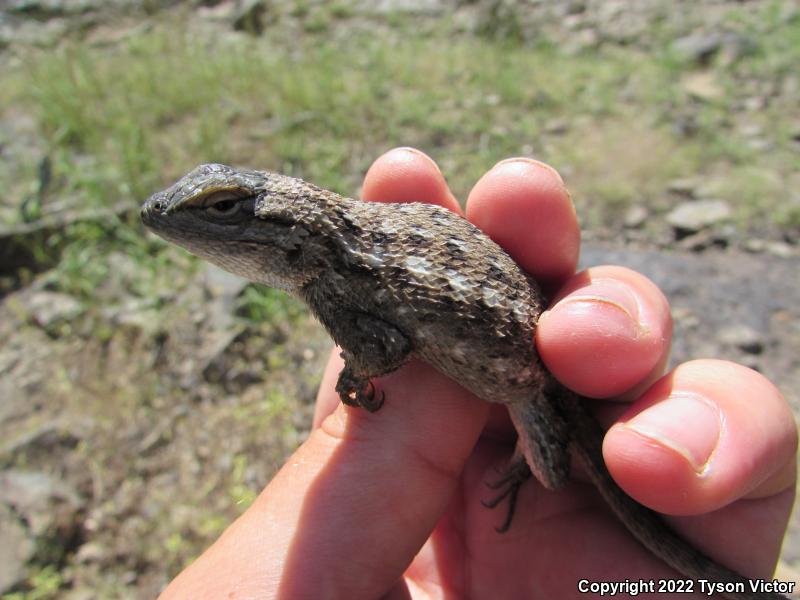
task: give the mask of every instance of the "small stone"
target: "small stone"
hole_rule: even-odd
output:
[[[789,134],[790,138],[793,142],[800,143],[800,123],[796,123],[791,126]]]
[[[678,243],[678,247],[683,250],[698,252],[702,251],[711,247],[717,247],[724,248],[728,246],[728,239],[714,230],[705,229],[681,238]]]
[[[696,99],[708,102],[718,99],[724,95],[724,90],[719,86],[713,73],[709,72],[700,72],[698,73],[692,73],[684,77],[682,83],[683,88],[688,94]]]
[[[26,575],[25,566],[35,553],[35,543],[23,526],[19,519],[6,506],[0,505],[0,551],[0,595],[23,581]]]
[[[75,555],[75,561],[80,564],[91,563],[100,563],[110,554],[109,550],[99,543],[95,542],[89,542],[83,544],[78,550]]]
[[[747,146],[751,149],[760,152],[764,152],[770,150],[774,147],[773,143],[769,140],[764,138],[752,138],[747,141]]]
[[[765,251],[770,254],[782,258],[792,258],[797,254],[793,247],[789,244],[781,241],[768,241],[765,246]]]
[[[761,357],[757,355],[753,354],[745,354],[737,358],[737,362],[746,367],[758,372],[762,372],[761,363]]]
[[[750,138],[757,138],[762,137],[763,133],[763,128],[759,124],[755,123],[746,123],[739,127],[739,132],[743,137]]]
[[[232,15],[232,20],[233,28],[237,31],[243,31],[255,35],[259,35],[263,32],[264,26],[264,17],[267,8],[265,0],[238,0]]]
[[[543,129],[547,133],[555,135],[560,135],[566,133],[569,129],[569,122],[564,119],[552,119],[545,124]]]
[[[761,95],[751,96],[746,98],[742,101],[741,108],[746,111],[750,111],[750,112],[763,110],[767,106],[768,102],[768,97]]]
[[[766,241],[762,239],[756,238],[749,238],[743,242],[743,248],[747,251],[753,253],[761,253],[765,251],[766,247]]]
[[[368,3],[370,10],[378,14],[393,14],[400,13],[426,15],[433,15],[440,14],[449,9],[443,0],[379,0],[376,2]]]
[[[53,536],[58,532],[71,531],[78,527],[79,513],[86,503],[69,484],[44,473],[12,470],[0,472],[0,503],[10,506],[19,515],[24,518],[30,532],[36,536]]]
[[[224,297],[225,298],[237,298],[241,293],[249,284],[247,280],[241,277],[230,273],[218,267],[209,264],[205,268],[202,276],[205,290],[214,298]]]
[[[626,228],[639,228],[644,224],[650,214],[644,206],[637,204],[629,207],[624,216],[623,223]]]
[[[763,336],[756,330],[742,323],[738,323],[729,326],[720,331],[719,336],[720,341],[731,346],[738,348],[743,351],[752,354],[760,354],[764,348]]]
[[[717,33],[697,33],[682,37],[674,41],[671,46],[672,51],[681,58],[699,64],[707,64],[722,47],[723,37]]]
[[[667,191],[673,194],[689,198],[696,198],[696,191],[701,182],[696,178],[682,178],[668,182]]]
[[[758,51],[759,45],[756,39],[737,32],[730,31],[722,35],[722,62],[726,65],[730,65],[745,57],[753,55]]]
[[[705,228],[723,221],[729,218],[732,210],[726,201],[710,199],[682,203],[666,215],[666,222],[681,233],[693,233]]]
[[[28,308],[33,321],[43,329],[48,330],[59,324],[66,322],[76,317],[83,312],[84,306],[75,298],[66,294],[47,291],[40,291],[32,294],[28,299]]]

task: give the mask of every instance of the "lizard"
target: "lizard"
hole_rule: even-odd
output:
[[[545,299],[538,283],[521,269],[503,249],[467,220],[443,207],[422,203],[385,204],[349,199],[296,178],[265,171],[239,169],[219,164],[200,165],[168,188],[149,197],[141,208],[141,220],[155,234],[222,268],[257,283],[284,290],[303,300],[342,350],[344,364],[335,388],[343,404],[379,411],[385,395],[376,395],[372,380],[399,368],[415,355],[482,399],[506,406],[519,438],[506,474],[490,485],[498,494],[484,505],[493,508],[508,498],[508,513],[498,532],[510,528],[520,486],[533,474],[546,489],[556,490],[568,482],[573,456],[617,517],[643,546],[685,577],[743,585],[746,591],[726,594],[732,600],[777,600],[785,595],[751,592],[748,578],[712,560],[673,531],[657,513],[633,500],[615,483],[602,458],[603,429],[587,407],[586,400],[556,381],[541,361],[532,342]]]

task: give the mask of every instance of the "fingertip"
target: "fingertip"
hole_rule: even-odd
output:
[[[426,154],[414,148],[406,147],[399,147],[388,151],[375,160],[366,174],[362,191],[362,198],[369,201],[384,202],[423,202],[442,206],[460,214],[461,210],[455,198],[450,191],[443,175],[435,161]]]
[[[512,255],[519,264],[547,287],[562,281],[574,273],[579,255],[580,233],[575,210],[561,176],[550,166],[530,158],[513,158],[499,162],[478,181],[469,195],[466,212],[467,218],[486,233]]]
[[[668,357],[671,338],[672,322],[667,300],[654,284],[642,275],[624,267],[602,266],[588,269],[570,278],[556,297],[552,306],[541,315],[536,334],[537,349],[546,366],[565,385],[584,396],[596,398],[612,398],[633,391],[641,391],[662,373]]]
[[[607,433],[603,449],[608,468],[621,487],[642,503],[660,512],[677,515],[702,514],[716,510],[740,498],[755,498],[783,491],[794,482],[794,458],[797,446],[797,433],[791,411],[777,388],[759,373],[738,364],[720,360],[696,360],[681,365],[653,385]]]

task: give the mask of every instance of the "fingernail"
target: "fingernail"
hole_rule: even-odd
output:
[[[496,163],[495,167],[508,164],[519,164],[527,166],[531,166],[531,165],[544,170],[554,175],[561,184],[564,185],[564,181],[556,169],[545,163],[528,157],[512,157],[500,161]]]
[[[412,147],[403,146],[392,149],[390,152],[406,152],[416,157],[420,157],[425,159],[435,168],[438,173],[442,174],[442,173],[438,165],[431,157],[417,149]]]
[[[585,316],[589,310],[598,327],[602,327],[607,331],[621,331],[633,338],[639,337],[644,331],[644,326],[640,322],[640,310],[638,300],[629,287],[613,279],[594,279],[589,285],[559,301],[553,310],[574,317]]]
[[[622,426],[660,445],[671,449],[684,457],[698,474],[703,474],[717,445],[722,431],[722,417],[716,404],[701,395],[691,392],[679,391],[638,414]]]

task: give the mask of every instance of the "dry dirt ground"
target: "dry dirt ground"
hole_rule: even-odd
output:
[[[87,590],[107,590],[108,596],[145,597],[157,591],[171,573],[213,539],[266,482],[308,432],[313,396],[330,343],[317,324],[304,316],[294,317],[291,324],[244,327],[230,316],[234,300],[244,283],[209,267],[177,285],[183,289],[168,300],[167,318],[151,329],[147,307],[133,307],[120,316],[111,337],[102,344],[68,329],[70,321],[45,313],[59,302],[45,290],[24,289],[7,296],[0,305],[0,336],[5,341],[0,355],[0,462],[0,496],[8,511],[0,531],[20,566],[26,560],[59,566],[67,597],[86,597]],[[797,413],[800,402],[800,288],[795,262],[766,255],[717,252],[698,254],[615,249],[590,244],[583,254],[584,264],[619,263],[644,272],[660,285],[671,301],[676,323],[673,364],[696,357],[719,357],[740,361],[767,374],[784,392]],[[795,514],[783,553],[784,568],[800,567],[800,518]]]

